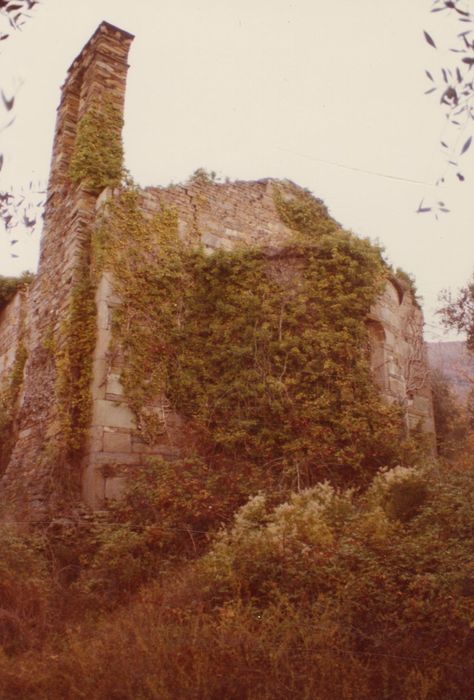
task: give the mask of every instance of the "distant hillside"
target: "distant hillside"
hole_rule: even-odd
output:
[[[458,341],[453,342],[435,342],[427,343],[429,364],[431,368],[440,370],[448,377],[452,384],[453,389],[460,399],[465,400],[470,390],[474,388],[474,356],[469,354],[466,349],[464,342]]]

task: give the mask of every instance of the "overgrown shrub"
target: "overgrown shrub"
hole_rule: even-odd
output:
[[[474,472],[425,468],[420,471],[400,468],[380,474],[366,492],[339,490],[326,483],[294,495],[286,502],[273,507],[261,495],[254,498],[236,514],[234,525],[220,535],[204,558],[144,588],[135,600],[93,622],[72,629],[57,643],[50,641],[40,653],[0,658],[0,694],[6,697],[41,700],[61,698],[101,700],[138,698],[149,699],[218,700],[222,698],[328,700],[467,700],[474,684],[474,661],[472,654],[474,611],[473,525],[474,521]],[[401,485],[413,487],[419,496],[415,512],[395,509]]]
[[[21,651],[36,643],[43,637],[50,621],[52,584],[41,548],[41,542],[34,536],[22,536],[15,528],[2,525],[0,529],[0,647],[8,654]]]
[[[465,447],[468,430],[468,416],[463,414],[462,408],[454,393],[453,388],[447,376],[440,369],[431,371],[431,383],[433,399],[433,409],[436,433],[437,449],[440,456],[449,458],[462,452]]]
[[[19,277],[10,277],[0,276],[0,312],[12,299],[17,292],[31,282],[34,277],[33,273],[25,272]]]
[[[82,573],[77,585],[81,591],[92,594],[105,605],[112,606],[125,600],[143,584],[153,578],[161,577],[179,562],[196,558],[204,552],[212,536],[223,524],[230,523],[235,512],[248,498],[249,494],[263,487],[271,487],[272,483],[255,469],[234,471],[231,464],[212,469],[199,455],[175,460],[151,459],[147,466],[135,471],[123,498],[110,506],[107,519],[97,525],[90,539],[91,545],[83,556]],[[282,498],[281,492],[273,491],[271,499]]]
[[[15,358],[12,366],[6,374],[0,387],[0,474],[2,474],[8,462],[9,457],[15,441],[15,434],[14,430],[15,416],[17,409],[17,402],[23,382],[24,369],[27,358],[27,351],[25,346],[21,340],[16,349]]]

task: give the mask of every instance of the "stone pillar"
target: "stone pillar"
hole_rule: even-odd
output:
[[[67,342],[66,326],[74,287],[89,258],[90,233],[95,217],[98,192],[89,191],[81,182],[71,182],[70,170],[80,118],[93,106],[99,110],[106,100],[123,115],[128,52],[134,36],[103,21],[69,69],[63,88],[58,112],[44,220],[38,275],[30,291],[30,306],[28,336],[29,356],[26,364],[22,404],[19,411],[19,436],[0,486],[9,504],[23,502],[28,509],[43,513],[55,497],[56,487],[61,480],[61,470],[77,469],[75,465],[68,464],[68,454],[55,455],[52,445],[60,443],[61,422],[58,418],[57,394],[58,374],[57,357]],[[117,125],[119,139],[122,125]],[[80,473],[75,480],[80,483]]]

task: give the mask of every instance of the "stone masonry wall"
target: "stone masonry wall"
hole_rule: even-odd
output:
[[[371,357],[374,374],[386,399],[391,402],[400,404],[406,413],[407,427],[412,430],[418,427],[425,433],[435,435],[431,390],[426,350],[423,338],[423,315],[410,290],[402,286],[398,280],[393,279],[388,281],[384,292],[372,309],[368,321],[368,326],[372,349]]]
[[[5,308],[0,313],[0,386],[4,382],[13,366],[15,361],[15,357],[21,340],[25,336],[26,316],[28,308],[28,291],[24,290],[18,292]]]
[[[278,246],[290,236],[291,232],[281,221],[275,206],[273,193],[278,181],[270,179],[255,181],[239,181],[232,183],[217,183],[197,178],[188,183],[167,188],[146,188],[142,194],[142,210],[152,215],[159,211],[162,206],[174,208],[178,211],[179,223],[179,232],[182,239],[191,243],[199,243],[209,250],[218,248],[231,249],[237,244]],[[285,186],[285,181],[281,181],[280,186]]]
[[[71,181],[69,171],[79,121],[92,104],[100,105],[105,96],[122,114],[127,70],[127,57],[132,36],[104,22],[99,27],[70,68],[64,85],[57,117],[56,131],[44,219],[44,226],[38,274],[30,289],[29,318],[30,351],[25,369],[24,396],[18,417],[19,437],[2,481],[2,488],[10,503],[24,503],[27,508],[38,513],[38,518],[47,509],[55,487],[54,479],[58,469],[68,469],[66,454],[51,456],[53,443],[57,442],[59,427],[58,414],[60,410],[56,398],[57,370],[55,358],[67,341],[64,329],[70,306],[72,290],[80,275],[84,259],[87,258],[91,227],[94,219],[96,194]],[[55,353],[50,349],[54,341]]]

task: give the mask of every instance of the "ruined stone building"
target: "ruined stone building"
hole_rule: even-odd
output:
[[[74,466],[86,503],[96,507],[120,494],[124,480],[124,470],[143,463],[151,453],[166,456],[174,451],[168,433],[151,445],[137,435],[136,416],[124,394],[121,378],[123,363],[119,350],[112,351],[111,313],[121,305],[110,271],[101,272],[94,288],[93,328],[82,328],[85,336],[75,335],[74,323],[82,323],[76,301],[85,265],[89,262],[90,234],[108,201],[115,196],[113,188],[82,180],[80,162],[75,164],[76,175],[73,179],[70,171],[80,123],[93,106],[98,112],[105,103],[109,112],[119,116],[108,126],[120,138],[127,69],[127,55],[133,36],[103,21],[72,64],[63,87],[56,128],[38,274],[28,289],[21,290],[0,314],[0,386],[10,382],[11,394],[9,444],[2,447],[1,488],[11,501],[22,500],[40,511],[63,476],[63,470],[71,469],[65,447],[65,433],[75,427],[61,415],[60,404],[68,401],[68,415],[86,416],[79,463]],[[176,212],[180,239],[196,241],[209,251],[221,248],[229,251],[244,244],[257,244],[274,251],[293,234],[278,214],[274,194],[296,186],[268,179],[254,182],[219,183],[198,176],[187,184],[165,188],[147,188],[139,193],[140,209],[147,218],[167,207]],[[367,318],[373,372],[384,396],[404,407],[408,427],[420,426],[425,433],[434,433],[431,399],[422,335],[423,315],[408,285],[389,275],[385,289]],[[152,411],[179,423],[165,396],[157,397]],[[73,357],[91,356],[89,371],[82,377]],[[66,381],[68,374],[76,378],[73,386]],[[88,410],[83,412],[83,402],[88,402]]]

